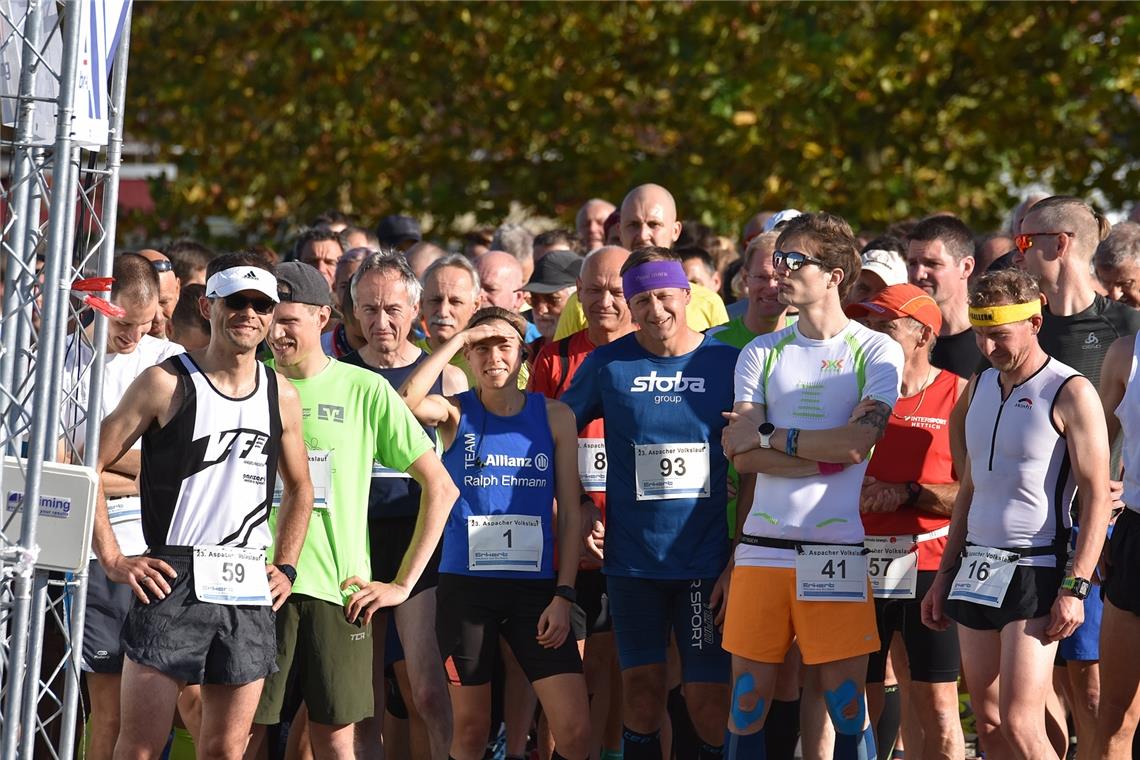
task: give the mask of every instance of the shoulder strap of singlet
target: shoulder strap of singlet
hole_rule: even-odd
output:
[[[569,375],[569,349],[570,337],[566,337],[557,341],[560,370],[560,379],[554,395],[556,399],[561,396]]]

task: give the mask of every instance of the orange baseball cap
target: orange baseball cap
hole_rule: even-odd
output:
[[[887,317],[894,319],[906,316],[913,318],[922,324],[931,327],[936,334],[941,330],[942,318],[939,308],[931,296],[915,285],[905,283],[887,287],[880,291],[871,300],[849,305],[845,308],[845,315],[855,318],[871,315]]]

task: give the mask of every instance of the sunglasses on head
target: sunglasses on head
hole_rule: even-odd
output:
[[[222,299],[227,309],[237,312],[243,311],[247,308],[252,308],[254,312],[260,315],[267,315],[272,313],[276,304],[273,300],[265,297],[252,297],[239,294],[232,294]]]
[[[796,271],[802,268],[806,264],[813,264],[822,268],[825,264],[821,260],[810,256],[802,252],[794,251],[784,251],[776,250],[773,254],[773,266],[777,268],[783,265],[790,271]]]
[[[151,261],[151,265],[156,272],[161,273],[173,271],[173,265],[171,261],[167,260],[157,260],[155,261]]]
[[[1067,235],[1074,238],[1074,233],[1070,232],[1060,231],[1058,232],[1048,232],[1026,233],[1019,234],[1014,237],[1014,242],[1015,246],[1020,253],[1025,254],[1033,245],[1033,238],[1039,236],[1054,236]]]

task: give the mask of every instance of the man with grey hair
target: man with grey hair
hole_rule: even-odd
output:
[[[377,372],[397,389],[428,354],[408,340],[420,310],[422,287],[403,254],[387,251],[365,257],[351,280],[350,297],[367,342],[362,348],[345,356],[342,361]],[[406,695],[413,722],[422,723],[425,731],[411,731],[412,741],[426,733],[430,747],[414,747],[414,757],[446,758],[451,743],[451,712],[445,675],[435,635],[435,589],[438,579],[439,549],[405,602],[392,610],[403,648],[412,693]],[[385,582],[396,576],[400,562],[412,540],[420,504],[420,485],[402,473],[374,464],[368,503],[368,513],[373,579]],[[377,701],[376,718],[361,725],[361,740],[371,746],[378,745],[385,687],[381,668],[373,685]],[[448,365],[432,392],[449,395],[466,390],[467,384],[461,369]],[[384,663],[388,611],[373,628],[375,662]],[[424,430],[434,441],[434,430]]]
[[[520,224],[506,223],[497,228],[492,239],[491,247],[492,251],[504,251],[515,257],[522,269],[522,282],[529,280],[534,268],[533,248],[534,236],[526,227]]]
[[[479,307],[481,296],[481,278],[475,267],[467,257],[459,254],[449,254],[433,262],[424,273],[421,313],[427,332],[425,338],[415,341],[415,345],[427,353],[432,353],[465,328],[471,317]],[[462,355],[458,354],[451,362],[452,366],[458,367],[466,377],[468,384],[473,384],[469,369]]]
[[[1115,225],[1104,240],[1098,245],[1094,257],[1094,266],[1097,277],[1106,289],[1109,297],[1135,309],[1140,309],[1140,224],[1130,221],[1124,221]]]

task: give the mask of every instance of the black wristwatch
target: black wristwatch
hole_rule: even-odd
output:
[[[554,596],[566,599],[572,604],[576,603],[577,593],[576,595],[576,590],[573,586],[563,585],[556,586]]]
[[[296,569],[294,566],[287,564],[275,564],[275,566],[281,573],[287,577],[291,585],[295,583],[297,575]]]
[[[1062,579],[1061,589],[1068,591],[1079,600],[1085,600],[1088,596],[1091,590],[1091,584],[1090,580],[1084,578],[1073,576],[1069,576]]]

